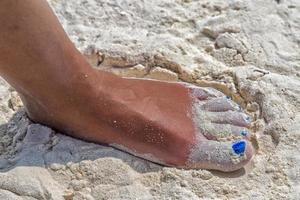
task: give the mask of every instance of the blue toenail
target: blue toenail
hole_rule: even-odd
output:
[[[237,142],[232,145],[232,149],[233,149],[235,153],[240,155],[244,153],[245,151],[246,146],[246,142],[244,141],[241,141]]]
[[[231,97],[230,96],[226,96],[227,99],[231,100]]]
[[[247,136],[248,132],[246,130],[242,130],[244,131],[241,131],[241,135],[246,136]]]
[[[251,117],[244,113],[244,116],[243,117],[246,122],[249,123],[252,121]]]

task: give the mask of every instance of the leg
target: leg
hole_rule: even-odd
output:
[[[42,0],[2,0],[0,4],[0,74],[19,92],[28,114],[32,120],[52,127],[72,136],[99,143],[105,143],[152,161],[167,165],[188,168],[204,168],[228,171],[239,169],[249,161],[253,154],[253,148],[249,141],[247,116],[238,110],[236,105],[220,93],[212,89],[195,87],[185,84],[133,79],[125,79],[91,68],[84,58],[76,49],[67,36],[46,2]]]

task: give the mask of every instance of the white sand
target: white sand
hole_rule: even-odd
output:
[[[92,144],[54,133],[51,129],[30,123],[21,111],[11,118],[20,103],[15,93],[1,79],[0,86],[0,200],[40,199],[182,199],[299,199],[300,193],[300,50],[300,0],[258,0],[211,0],[194,1],[190,0],[143,1],[137,0],[127,1],[105,0],[49,0],[72,40],[81,51],[87,53],[92,64],[103,63],[98,67],[125,76],[144,77],[165,80],[178,80],[216,88],[231,96],[246,108],[255,119],[258,152],[253,162],[246,170],[228,174],[202,170],[180,170],[172,168],[165,168],[137,158],[109,147]]]

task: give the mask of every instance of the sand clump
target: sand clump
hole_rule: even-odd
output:
[[[297,199],[300,195],[300,159],[299,155],[300,137],[300,33],[300,6],[297,0],[277,1],[273,0],[183,1],[176,0],[158,1],[135,1],[81,0],[75,1],[59,0],[48,0],[74,43],[85,54],[93,66],[123,76],[187,82],[200,86],[211,86],[230,96],[244,108],[254,118],[255,142],[257,153],[253,161],[246,169],[228,174],[204,170],[182,170],[164,167],[148,162],[112,148],[85,142],[62,135],[46,127],[30,122],[22,110],[16,111],[21,107],[21,103],[13,90],[1,79],[0,88],[0,199],[18,200],[51,199],[199,199]]]

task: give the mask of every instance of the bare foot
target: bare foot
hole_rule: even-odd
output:
[[[74,46],[61,26],[46,1],[0,1],[0,18],[6,20],[0,20],[0,75],[4,78],[20,93],[28,114],[32,120],[52,127],[72,136],[95,142],[108,144],[149,160],[166,165],[188,168],[203,168],[230,171],[240,168],[253,157],[253,149],[248,140],[248,129],[249,121],[246,115],[239,111],[237,106],[223,95],[213,89],[193,87],[185,84],[133,79],[123,79],[106,72],[100,72],[92,69],[85,59]]]
[[[220,92],[211,88],[200,88],[188,84],[174,83],[137,79],[125,79],[109,75],[107,79],[103,72],[94,71],[77,77],[75,82],[65,84],[51,83],[58,89],[34,94],[21,95],[30,118],[37,122],[53,127],[70,135],[94,142],[107,144],[148,160],[169,166],[174,166],[184,168],[199,168],[214,169],[224,171],[234,171],[244,166],[253,156],[253,147],[249,141],[250,133],[247,128],[250,123],[250,118],[240,110],[239,106]]]

